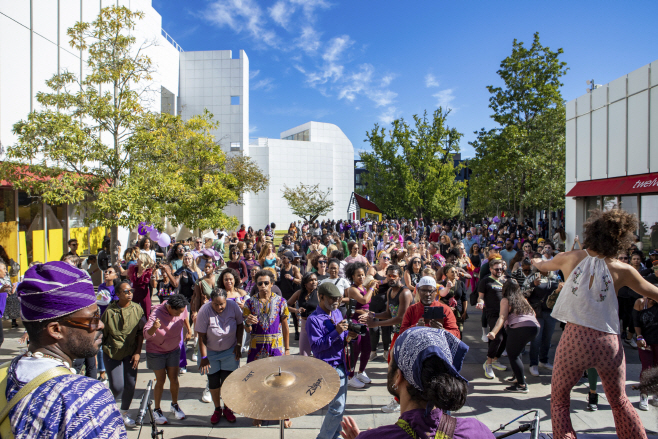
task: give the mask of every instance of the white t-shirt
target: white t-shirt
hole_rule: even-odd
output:
[[[340,290],[341,294],[345,295],[344,294],[345,289],[350,287],[350,283],[347,279],[340,277],[336,279],[327,278],[321,281],[319,285],[321,285],[324,283],[333,283]]]
[[[156,259],[156,255],[155,250],[146,250],[142,249],[141,248],[140,253],[145,253],[151,258],[154,263]]]

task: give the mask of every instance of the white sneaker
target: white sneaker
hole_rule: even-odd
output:
[[[171,403],[170,411],[174,414],[176,419],[182,420],[185,419],[185,415],[183,411],[180,408],[178,404]]]
[[[192,363],[193,362],[197,362],[198,358],[197,354],[195,353],[194,353],[191,358]]]
[[[502,354],[503,357],[507,357],[508,355],[506,350],[504,350],[504,352]]]
[[[385,350],[383,356],[385,360],[388,358],[389,350]]]
[[[494,379],[495,377],[494,370],[493,372],[492,364],[485,362],[483,366],[485,375],[485,378],[490,379]]]
[[[484,343],[488,343],[489,341],[489,340],[486,334],[483,334],[481,338],[481,339]]]
[[[658,397],[654,395],[649,401],[649,404],[655,407],[658,407]]]
[[[648,395],[646,394],[641,394],[640,397],[639,407],[637,407],[641,410],[646,411],[648,410]]]
[[[354,377],[363,383],[366,384],[370,384],[371,382],[371,380],[367,375],[365,371],[360,373],[359,373]]]
[[[529,370],[531,374],[531,375],[535,376],[539,376],[538,366],[530,366]]]
[[[205,403],[211,403],[212,401],[212,397],[210,393],[208,384],[207,384],[203,392],[201,400]]]
[[[539,362],[538,366],[545,369],[553,371],[553,365],[550,363],[545,363]]]
[[[387,413],[392,413],[399,412],[400,410],[400,406],[398,402],[393,398],[387,405],[381,408],[382,412]]]
[[[179,373],[180,375],[188,373],[187,372],[187,371],[185,367],[183,367],[179,369]]]
[[[629,343],[632,348],[636,349],[638,348],[637,345],[636,341],[633,337],[633,339],[631,339]]]
[[[371,361],[377,358],[377,354],[376,351],[372,351],[369,358],[369,361]]]
[[[129,417],[127,413],[123,413],[122,416],[124,423],[125,427],[126,427],[130,428],[135,427],[136,424],[134,420]]]
[[[502,364],[498,361],[494,361],[492,364],[492,367],[497,370],[502,371],[506,371],[508,367]]]
[[[154,409],[153,412],[155,423],[159,425],[163,425],[168,423],[167,419],[163,413],[161,409]]]
[[[103,379],[101,380],[100,380],[102,384],[106,386],[109,390],[109,380],[107,379]]]
[[[354,377],[348,380],[348,387],[350,387],[360,389],[364,387],[365,385],[364,383],[359,380],[355,377]]]

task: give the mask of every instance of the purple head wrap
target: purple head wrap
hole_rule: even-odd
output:
[[[468,381],[459,374],[466,354],[469,350],[468,346],[452,334],[442,329],[422,327],[414,327],[406,330],[395,342],[393,356],[405,379],[417,389],[423,391],[421,380],[421,375],[423,363],[426,359],[432,356],[438,356],[443,360],[450,374],[466,382]]]
[[[21,303],[21,318],[25,321],[41,321],[56,318],[70,314],[96,303],[96,297],[92,281],[87,273],[65,262],[55,261],[36,265],[31,267],[26,271],[24,279],[17,287],[17,294]]]

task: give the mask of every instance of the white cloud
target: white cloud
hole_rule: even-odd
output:
[[[395,77],[395,75],[391,74],[384,76],[381,81],[381,87],[388,87],[392,81]]]
[[[440,91],[432,96],[437,99],[437,107],[441,107],[445,110],[450,109],[454,110],[451,104],[455,97],[453,93],[453,89],[446,89]]]
[[[273,89],[274,88],[273,79],[271,78],[265,78],[261,80],[250,86],[250,89],[253,90],[263,89],[265,91],[269,91]]]
[[[250,126],[249,131],[250,134],[254,133],[258,131],[258,127],[254,125],[255,126]]]
[[[325,51],[322,57],[326,62],[331,63],[337,61],[345,50],[353,44],[353,42],[348,35],[344,35],[332,38],[329,42]]]
[[[426,87],[430,88],[431,87],[439,87],[439,83],[438,81],[433,74],[429,73],[425,76],[425,83]]]
[[[274,32],[266,28],[266,19],[262,10],[254,0],[216,0],[210,4],[203,14],[204,18],[208,20],[219,27],[228,27],[237,33],[246,32],[255,40],[272,47],[277,47],[277,37]]]
[[[391,124],[394,120],[398,118],[399,113],[396,107],[392,106],[387,108],[384,112],[379,115],[379,121],[383,124],[387,125]]]
[[[250,79],[252,79],[256,77],[260,72],[260,70],[253,70],[251,71],[250,72]]]
[[[275,3],[269,10],[269,15],[280,27],[287,28],[292,14],[294,11],[294,7],[291,7],[291,5],[285,1],[280,0]]]
[[[319,49],[321,45],[320,40],[320,34],[311,26],[304,26],[299,36],[296,40],[296,45],[308,54],[315,54]]]

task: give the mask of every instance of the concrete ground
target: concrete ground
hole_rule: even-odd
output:
[[[528,372],[528,356],[523,357],[530,390],[529,394],[512,394],[504,392],[503,380],[511,375],[511,370],[496,373],[496,380],[484,379],[482,365],[486,357],[486,344],[481,341],[480,316],[479,311],[473,309],[466,324],[464,340],[470,347],[461,374],[469,380],[469,395],[465,406],[453,415],[460,417],[474,416],[493,430],[532,409],[541,410],[542,432],[551,432],[550,413],[550,394],[551,376],[549,371],[540,369],[540,377],[534,377]],[[180,378],[180,387],[179,403],[188,418],[181,421],[173,419],[171,413],[166,413],[170,420],[169,425],[161,426],[165,438],[279,438],[278,423],[257,429],[251,425],[251,420],[238,415],[236,424],[228,424],[223,417],[219,424],[212,426],[209,419],[213,411],[212,404],[206,404],[200,401],[206,378],[198,374],[196,365],[189,364],[188,373]],[[366,370],[373,382],[364,389],[348,391],[346,414],[355,418],[360,428],[365,429],[395,423],[399,414],[385,414],[379,409],[391,400],[385,385],[387,364],[383,358],[380,344],[377,359],[369,363]],[[614,423],[611,410],[599,383],[598,391],[600,395],[598,412],[585,411],[588,386],[586,380],[581,382],[572,390],[571,418],[577,432],[595,434],[599,437],[615,437]],[[285,438],[316,438],[326,410],[320,410],[300,418],[293,419],[293,428],[285,430]],[[625,345],[627,365],[626,391],[633,405],[637,408],[640,394],[631,388],[637,382],[640,370],[640,364],[637,351]],[[22,335],[23,329],[10,329],[9,322],[4,321],[5,340],[0,350],[0,361],[6,361],[19,353],[18,338]],[[146,367],[145,356],[143,352],[137,382],[138,389],[131,406],[130,416],[136,418],[141,397],[148,381],[155,377]],[[649,411],[638,411],[648,434],[658,438],[658,408],[649,405]],[[561,332],[558,325],[549,357],[553,357]],[[163,409],[169,409],[170,393],[165,389],[162,405]],[[141,438],[151,437],[148,423],[141,433]],[[521,420],[509,426],[507,431],[517,427],[519,422],[530,420],[532,416],[528,415]],[[128,438],[137,439],[139,429],[128,431]],[[297,353],[298,342],[291,340],[292,355]],[[501,363],[509,365],[507,359],[503,358]]]

